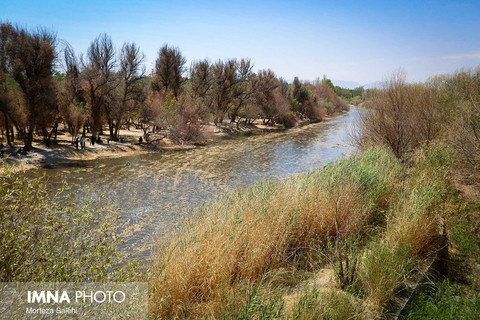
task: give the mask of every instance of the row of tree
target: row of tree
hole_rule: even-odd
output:
[[[202,139],[202,126],[211,122],[220,127],[227,118],[232,124],[249,124],[260,118],[267,125],[282,124],[286,127],[291,127],[300,119],[320,120],[327,114],[347,109],[349,105],[337,95],[331,81],[325,78],[314,83],[301,82],[297,77],[291,85],[270,70],[261,70],[255,73],[250,59],[225,59],[213,63],[206,59],[194,62],[187,68],[186,59],[178,48],[164,45],[159,51],[154,70],[148,74],[144,65],[145,56],[135,43],[125,43],[118,51],[108,35],[102,34],[92,41],[85,54],[78,56],[67,42],[57,41],[55,33],[42,28],[32,31],[5,23],[0,26],[0,128],[11,145],[16,137],[22,139],[26,147],[31,147],[34,136],[44,137],[45,142],[55,138],[60,124],[68,129],[73,139],[80,134],[90,133],[94,138],[108,128],[110,139],[118,139],[120,129],[134,125],[147,132],[161,132],[178,142]]]

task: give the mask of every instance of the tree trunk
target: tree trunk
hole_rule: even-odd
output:
[[[58,122],[55,122],[55,123],[52,129],[48,135],[47,139],[50,140],[51,140],[51,137],[54,132],[55,134],[55,141],[56,139],[56,133],[58,126]]]
[[[33,110],[30,110],[30,113],[28,117],[27,133],[24,137],[24,146],[27,148],[31,149],[33,140],[33,136],[35,128],[35,123],[34,114]],[[32,109],[34,108],[29,108]]]
[[[32,148],[33,136],[34,129],[33,125],[30,125],[27,130],[28,130],[27,133],[24,138],[24,145],[25,147],[30,149]]]
[[[10,137],[10,128],[8,118],[5,112],[3,112],[5,120],[5,131],[6,135],[7,143],[11,148],[12,146],[13,138],[13,136],[11,141]]]
[[[13,145],[15,138],[13,127],[11,127],[10,129],[11,135],[10,133],[11,138],[11,142]]]
[[[224,114],[222,110],[217,110],[214,122],[215,125],[217,126],[223,122]]]
[[[97,134],[97,130],[99,130],[99,128],[101,132],[100,113],[100,107],[98,106],[92,106],[92,122],[93,122],[91,126],[92,137],[94,137],[95,138]]]
[[[115,128],[114,137],[117,138],[118,138],[119,134],[120,126],[120,121],[117,121],[116,126],[115,124]]]
[[[109,127],[110,137],[111,139],[115,139],[114,130],[114,125],[115,125],[113,121],[114,120],[108,119],[108,123]]]

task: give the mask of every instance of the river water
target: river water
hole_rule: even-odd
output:
[[[80,195],[86,192],[83,186],[89,186],[93,194],[105,193],[105,201],[117,208],[121,212],[124,234],[128,239],[122,247],[144,257],[148,255],[154,241],[160,241],[171,230],[173,226],[204,203],[237,188],[246,186],[262,179],[280,179],[309,170],[353,152],[353,148],[349,143],[349,130],[359,116],[359,111],[354,108],[349,112],[330,120],[284,131],[250,136],[240,136],[220,140],[210,145],[189,150],[146,154],[119,158],[75,162],[67,167],[44,169],[53,186],[59,185],[63,179]]]

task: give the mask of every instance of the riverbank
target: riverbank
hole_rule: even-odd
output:
[[[87,142],[85,149],[77,148],[72,144],[71,136],[64,130],[59,130],[56,141],[47,148],[41,139],[34,140],[32,150],[26,155],[16,155],[17,150],[23,146],[18,142],[12,147],[6,148],[7,162],[15,164],[15,169],[27,170],[42,167],[49,167],[73,161],[92,160],[107,158],[117,158],[149,153],[157,153],[167,151],[182,151],[213,143],[217,140],[242,135],[251,135],[288,130],[283,125],[267,126],[259,120],[250,125],[225,123],[218,126],[208,125],[203,126],[204,140],[194,143],[175,143],[167,137],[162,137],[162,134],[157,134],[162,139],[155,139],[150,143],[145,143],[143,139],[144,133],[142,129],[121,130],[121,141],[109,141],[108,134],[98,135],[102,142],[93,145]],[[297,121],[296,128],[317,122],[307,119]],[[329,121],[346,113],[342,112],[325,118],[323,121]],[[139,142],[141,136],[143,141]]]
[[[158,318],[241,318],[284,319],[343,318],[370,319],[379,318],[389,307],[399,288],[419,273],[425,264],[438,250],[443,211],[448,192],[449,156],[442,146],[431,146],[416,153],[413,167],[407,168],[386,148],[369,148],[356,155],[285,180],[260,182],[253,186],[230,193],[202,208],[179,228],[167,243],[159,245],[158,257],[152,270],[152,293],[149,310]]]

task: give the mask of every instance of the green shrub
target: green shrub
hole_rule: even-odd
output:
[[[125,280],[133,275],[133,265],[120,267],[119,264],[125,265],[121,255],[117,254],[116,249],[120,240],[118,236],[118,214],[97,203],[101,200],[88,197],[78,198],[66,192],[67,188],[65,185],[52,196],[47,190],[48,179],[41,177],[30,177],[21,172],[14,172],[13,167],[4,162],[0,182],[0,247],[0,282],[19,281],[27,282],[36,281],[63,281],[67,282],[111,280]]]

